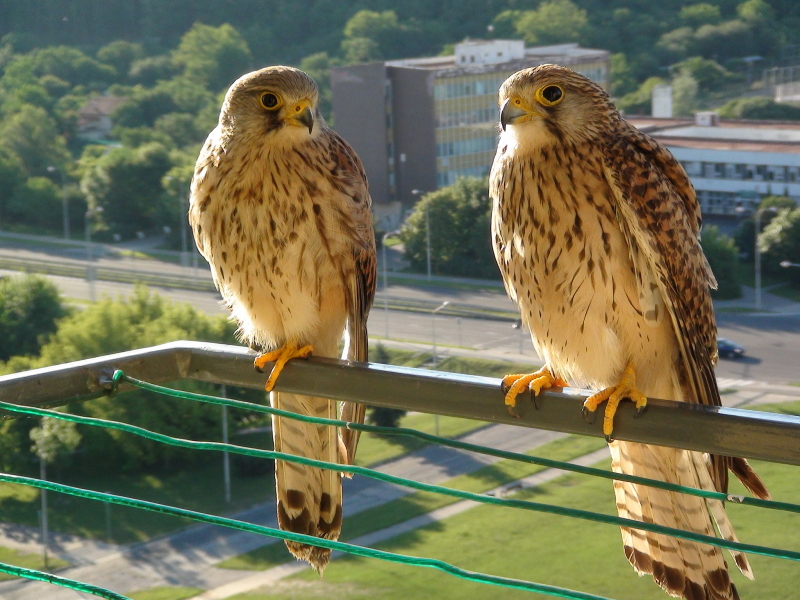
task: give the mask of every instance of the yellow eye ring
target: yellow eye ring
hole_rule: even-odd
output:
[[[563,90],[560,86],[551,84],[538,89],[535,94],[536,100],[541,104],[548,107],[554,106],[558,104],[563,100],[564,96]]]
[[[265,92],[267,93],[262,94],[260,98],[261,105],[266,109],[272,111],[278,110],[282,105],[283,103],[280,97],[274,93],[270,92]]]

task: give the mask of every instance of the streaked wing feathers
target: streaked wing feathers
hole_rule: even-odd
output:
[[[367,318],[375,295],[377,276],[377,263],[374,233],[372,227],[371,203],[365,171],[359,158],[349,145],[331,130],[330,137],[331,158],[334,164],[333,175],[335,186],[351,200],[349,204],[350,218],[345,221],[353,230],[350,237],[354,242],[352,247],[354,268],[348,274],[346,283],[348,310],[348,336],[344,359],[364,362],[368,360]],[[346,460],[349,464],[353,463],[360,432],[346,429],[341,431]],[[351,422],[364,423],[365,404],[343,403],[341,419]]]

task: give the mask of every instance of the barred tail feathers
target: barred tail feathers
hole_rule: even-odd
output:
[[[340,473],[283,461],[275,461],[278,520],[281,529],[334,540],[339,538],[342,519],[342,490]],[[336,428],[303,423],[273,416],[273,430],[275,451],[336,463],[340,461]],[[297,413],[326,418],[336,418],[336,402],[324,399],[281,392],[271,392],[271,402],[274,407]],[[288,541],[286,545],[292,554],[299,559],[306,560],[321,574],[330,559],[330,550]]]
[[[691,600],[738,600],[738,593],[729,576],[727,565],[719,548],[663,535],[633,529],[621,528],[626,557],[640,575],[650,574],[659,585],[670,595]],[[616,481],[614,485],[619,516],[686,530],[712,536],[716,535],[710,514],[721,524],[720,531],[728,540],[734,534],[721,503],[710,507],[702,498],[635,484]],[[613,471],[699,488],[714,489],[703,454],[688,451],[628,442],[614,441],[611,445]],[[740,558],[736,556],[737,564],[747,576],[749,565],[740,563]]]

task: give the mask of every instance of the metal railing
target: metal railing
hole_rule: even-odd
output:
[[[314,357],[308,360],[290,361],[276,385],[279,390],[382,406],[563,432],[602,437],[601,418],[591,425],[581,417],[581,410],[587,391],[566,388],[562,391],[545,391],[533,403],[521,397],[514,417],[507,412],[497,379],[375,364],[358,363]],[[266,375],[257,372],[252,368],[253,352],[245,348],[207,343],[181,341],[143,349],[4,376],[0,377],[0,400],[26,406],[51,407],[110,394],[115,385],[111,378],[116,369],[122,369],[129,376],[155,383],[190,379],[263,390]],[[614,436],[619,439],[796,465],[800,465],[800,417],[651,399],[645,414],[636,420],[633,403],[622,403],[615,419]],[[130,385],[121,382],[118,390],[132,389]]]

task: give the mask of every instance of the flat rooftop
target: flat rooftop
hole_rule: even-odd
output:
[[[758,152],[779,152],[800,153],[800,122],[786,121],[765,121],[720,119],[719,124],[712,126],[698,126],[692,118],[661,119],[650,117],[627,116],[626,120],[643,132],[670,146],[703,149],[732,150]]]
[[[575,43],[524,48],[524,55],[515,57],[511,60],[500,62],[464,64],[457,62],[457,54],[441,56],[394,60],[385,62],[387,66],[447,71],[452,70],[460,73],[477,73],[481,72],[515,70],[539,64],[556,63],[566,66],[572,64],[594,60],[606,60],[610,54],[607,50],[584,48]],[[459,44],[458,51],[466,51],[474,47],[477,51],[493,42],[488,40],[472,40]]]

